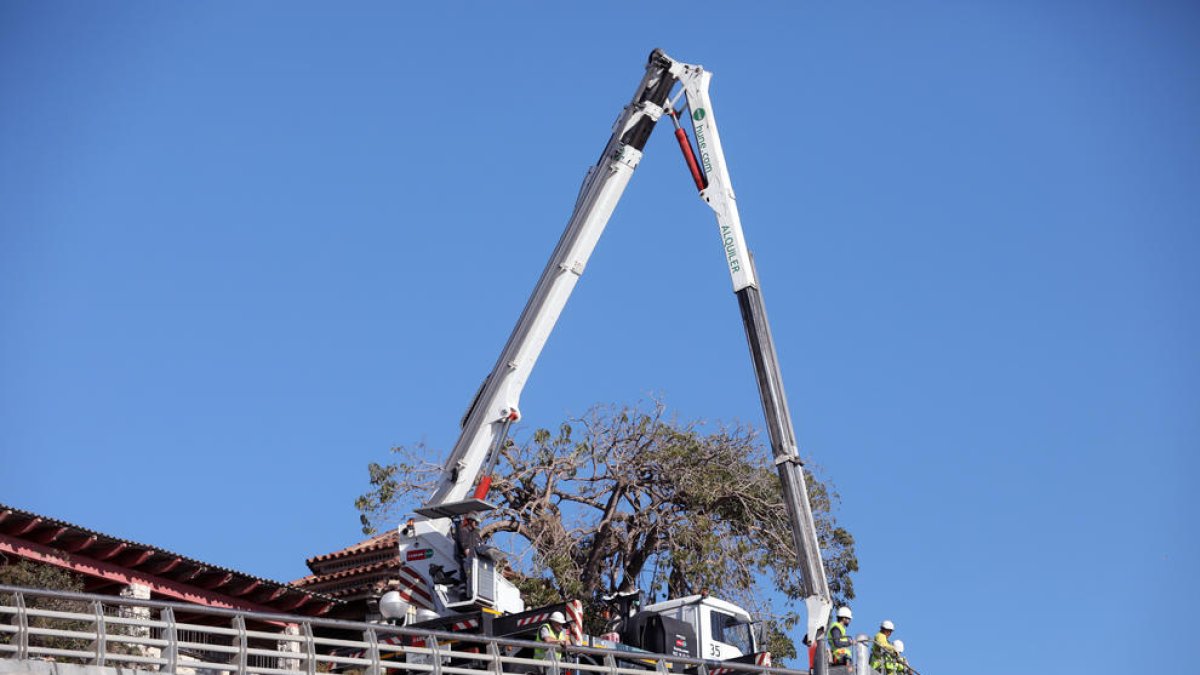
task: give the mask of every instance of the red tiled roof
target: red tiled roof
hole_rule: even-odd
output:
[[[306,562],[310,569],[317,573],[316,567],[325,562],[343,559],[396,546],[398,541],[398,531],[393,529],[386,532],[343,549],[333,552],[309,558]]]
[[[340,580],[388,568],[398,568],[399,560],[398,555],[396,559],[379,561],[375,563],[352,567],[332,573],[311,575],[290,582],[297,586],[306,586],[326,581]]]
[[[109,581],[146,583],[154,592],[200,604],[315,616],[326,613],[341,601],[330,596],[190,558],[164,549],[116,537],[60,520],[0,504],[0,551],[70,569],[85,576]]]
[[[400,565],[398,558],[391,560],[386,560],[342,570],[331,574],[309,576],[292,582],[296,586],[308,588],[325,593],[333,597],[345,597],[365,593],[373,593],[378,583],[397,576]]]
[[[291,582],[295,586],[313,589],[338,598],[348,599],[376,594],[387,581],[397,578],[402,564],[398,546],[398,531],[394,529],[340,550],[310,558],[306,562],[313,574]]]

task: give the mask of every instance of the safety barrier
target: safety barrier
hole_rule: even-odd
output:
[[[801,671],[745,664],[585,647],[566,647],[561,654],[552,648],[542,660],[530,658],[532,648],[547,646],[536,642],[421,630],[386,625],[222,609],[179,603],[0,586],[0,658],[32,660],[39,659],[96,666],[211,675],[313,675],[326,672],[352,672],[374,675],[408,672],[435,675],[495,675],[537,673],[541,675],[646,675],[647,671],[709,675],[718,667],[734,675],[806,675]]]

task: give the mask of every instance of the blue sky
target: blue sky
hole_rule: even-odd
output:
[[[457,4],[3,3],[0,18],[0,502],[283,581],[304,575],[304,559],[359,540],[353,498],[366,488],[366,465],[400,443],[448,449],[463,410],[500,349],[569,213],[580,182],[655,47],[714,71],[713,97],[749,243],[756,254],[802,449],[842,493],[841,521],[858,537],[857,630],[890,617],[923,673],[1004,673],[1018,660],[1058,674],[1115,672],[1154,653],[1144,627],[1187,636],[1197,603],[1196,452],[1200,444],[1199,289],[1200,116],[1195,4],[1090,2],[772,4],[522,3]],[[697,198],[667,130],[660,129],[524,393],[525,432],[602,403],[660,396],[687,418],[762,421],[752,375],[712,216]]]

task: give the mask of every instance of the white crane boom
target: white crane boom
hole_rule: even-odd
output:
[[[833,605],[824,568],[790,412],[758,278],[743,235],[739,213],[709,94],[711,74],[698,65],[677,64],[673,72],[680,81],[687,100],[699,156],[692,150],[678,124],[678,114],[672,109],[671,116],[677,127],[676,134],[702,198],[714,211],[734,290],[737,295],[773,453],[781,481],[784,501],[789,514],[794,545],[801,570],[807,617],[806,636],[816,641]]]
[[[523,387],[612,213],[641,158],[644,147],[675,82],[660,58],[651,60],[630,104],[624,108],[597,163],[590,168],[583,182],[573,214],[505,346],[464,417],[462,432],[449,456],[441,480],[419,514],[444,517],[478,509],[487,489],[477,490],[475,498],[468,498],[488,459],[503,442],[510,424],[520,418],[519,402]]]
[[[711,75],[700,66],[677,62],[658,50],[652,53],[634,97],[619,116],[603,153],[584,179],[573,214],[505,346],[464,417],[462,432],[449,456],[441,479],[427,503],[416,512],[436,520],[432,527],[448,533],[447,518],[493,507],[484,501],[490,482],[490,469],[512,423],[520,418],[519,401],[522,389],[634,170],[656,122],[666,113],[675,121],[676,135],[701,197],[714,211],[728,270],[739,302],[773,450],[791,522],[794,543],[804,579],[808,639],[817,640],[832,605],[781,376],[753,262],[747,248],[709,94]],[[679,123],[680,112],[673,108],[680,96],[686,96],[688,115],[699,153],[693,152],[689,138]],[[675,101],[669,98],[676,83],[682,84]]]

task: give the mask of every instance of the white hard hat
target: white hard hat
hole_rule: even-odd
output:
[[[904,644],[902,640],[898,639],[894,641],[893,645],[897,652],[898,653],[904,653]]]
[[[556,611],[550,615],[548,620],[553,623],[566,624],[566,619],[562,612]]]
[[[838,609],[836,614],[837,618],[852,618],[852,613],[850,607],[843,606]]]
[[[884,620],[880,626],[882,630],[894,630],[894,625],[892,621],[888,620]]]

